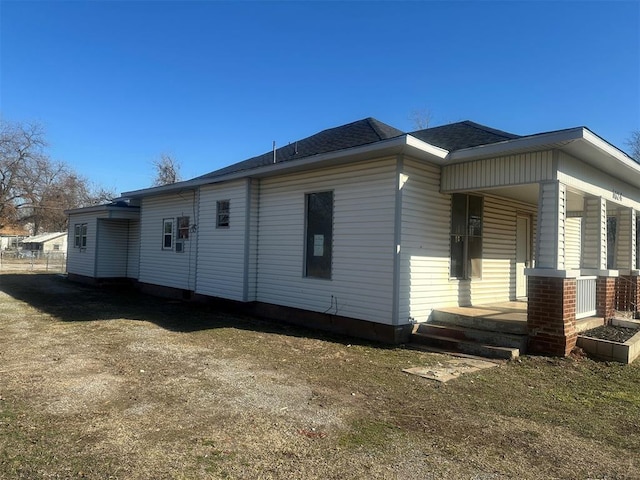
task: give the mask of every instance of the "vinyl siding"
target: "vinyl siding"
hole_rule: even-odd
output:
[[[540,151],[492,158],[450,165],[444,166],[442,170],[442,185],[441,190],[444,192],[477,190],[487,188],[536,183],[542,181],[555,179],[553,167],[552,151]]]
[[[257,280],[258,258],[258,240],[259,222],[260,204],[259,200],[260,196],[260,181],[257,179],[251,179],[249,186],[249,197],[247,202],[249,206],[248,225],[248,236],[249,244],[244,246],[248,256],[246,260],[247,277],[246,280],[246,292],[245,301],[255,301],[257,297]]]
[[[97,246],[96,277],[100,278],[127,277],[128,243],[128,220],[120,220],[98,219],[97,238]]]
[[[635,252],[636,236],[635,225],[636,215],[634,210],[621,210],[618,214],[618,229],[616,237],[617,246],[616,247],[616,268],[623,270],[630,270],[635,268]]]
[[[440,167],[405,158],[403,167],[403,171],[407,179],[402,189],[402,215],[399,304],[399,324],[414,321],[426,321],[433,308],[458,305],[458,280],[449,280],[450,196],[439,193],[440,179]]]
[[[396,158],[392,158],[264,179],[260,182],[258,242],[257,301],[391,324],[392,323],[394,244],[395,180]],[[305,211],[305,193],[334,191],[334,212],[332,266],[332,279],[328,280],[304,278]]]
[[[140,245],[140,222],[137,220],[129,222],[128,237],[128,246],[127,271],[127,277],[130,278],[137,279],[139,275]]]
[[[244,297],[245,261],[246,211],[247,180],[206,186],[201,188],[198,227],[198,271],[196,292],[201,294],[241,301]],[[230,223],[228,228],[217,228],[217,201],[230,200]]]
[[[510,199],[485,194],[483,212],[483,239],[482,272],[481,278],[470,280],[470,303],[475,305],[516,300],[516,233],[517,219],[519,215],[529,215],[531,219],[530,225],[533,229],[536,221],[536,206],[523,203]]]
[[[583,236],[582,267],[593,269],[606,269],[606,237],[607,233],[606,224],[607,215],[606,210],[606,201],[599,198],[589,197],[585,199],[585,214],[583,226]]]
[[[566,190],[563,184],[556,182],[545,182],[540,184],[540,188],[538,212],[540,219],[538,226],[539,230],[537,236],[538,243],[536,265],[539,268],[564,269],[565,264],[564,253],[565,249],[564,242],[564,230],[566,206]]]
[[[175,251],[175,247],[177,235],[177,223],[174,227],[174,235],[173,248],[169,250],[163,250],[163,219],[184,216],[190,216],[190,223],[194,223],[197,212],[197,194],[192,190],[187,190],[176,194],[148,197],[142,199],[140,222],[140,263],[139,278],[141,282],[187,290],[194,290],[197,252],[197,232],[190,232],[190,239],[184,242],[184,250],[181,254]]]
[[[97,276],[95,270],[96,264],[96,240],[97,224],[98,218],[106,216],[104,214],[86,213],[88,214],[78,214],[70,215],[69,220],[67,259],[67,272],[69,273],[91,277]],[[74,246],[74,229],[76,224],[87,224],[87,248],[78,248]]]
[[[581,267],[580,262],[582,243],[582,228],[583,220],[581,216],[575,216],[566,218],[566,236],[565,243],[566,247],[565,258],[566,269],[578,269]]]

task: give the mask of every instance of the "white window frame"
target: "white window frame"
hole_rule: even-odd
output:
[[[216,228],[230,228],[230,200],[221,200],[217,201],[216,206]],[[226,208],[222,209],[226,203]],[[226,217],[226,221],[224,220]]]
[[[87,231],[88,223],[78,223],[74,225],[74,248],[78,248],[83,249],[87,247]]]
[[[164,218],[162,225],[162,250],[173,250],[174,240],[174,229],[175,231],[174,225],[175,221],[174,218]],[[171,226],[170,227],[170,231],[167,233],[167,225]],[[167,237],[169,240],[169,244],[167,247]]]

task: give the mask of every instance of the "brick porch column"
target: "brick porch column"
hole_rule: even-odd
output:
[[[599,276],[596,281],[596,315],[605,319],[605,323],[609,323],[614,314],[616,291],[616,277],[609,277]]]
[[[529,352],[534,353],[561,356],[567,356],[575,346],[577,337],[575,316],[576,308],[576,278],[550,277],[528,275],[528,291],[527,322],[529,334]]]
[[[615,279],[615,299],[614,308],[621,311],[632,311],[634,312],[638,310],[638,296],[640,292],[638,290],[638,277],[635,275],[621,275]]]

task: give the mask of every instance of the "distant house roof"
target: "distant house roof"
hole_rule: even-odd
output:
[[[483,145],[491,144],[513,139],[520,138],[520,136],[503,131],[495,129],[468,120],[445,125],[416,131],[409,134],[428,143],[445,149],[451,151]]]
[[[274,152],[272,151],[234,164],[198,177],[198,179],[211,178],[256,168],[276,163],[280,163],[311,156],[361,146],[404,135],[406,133],[384,123],[370,117],[362,120],[325,130],[306,138],[276,149],[274,163]]]
[[[17,226],[2,226],[4,227],[0,227],[0,236],[13,236],[11,237],[20,236],[28,236],[28,232],[21,227]]]
[[[52,233],[47,233],[35,236],[28,237],[23,240],[23,243],[43,243],[68,234],[65,232],[54,232]]]

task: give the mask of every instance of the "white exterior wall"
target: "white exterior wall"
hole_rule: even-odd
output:
[[[458,280],[449,280],[450,258],[450,214],[451,204],[450,195],[440,194],[440,167],[405,158],[402,169],[407,178],[402,189],[402,216],[400,272],[399,319],[400,324],[416,321],[421,322],[427,320],[433,308],[458,305]]]
[[[184,242],[184,251],[180,253],[176,252],[177,224],[174,224],[174,237],[172,249],[168,250],[163,249],[163,219],[173,218],[175,222],[178,216],[189,216],[192,225],[197,217],[197,193],[192,190],[186,190],[175,194],[169,194],[143,198],[141,207],[140,220],[140,259],[139,278],[140,282],[186,290],[195,290],[197,250],[197,232],[190,231],[190,239]]]
[[[98,218],[106,216],[106,214],[84,213],[86,214],[75,214],[69,216],[67,259],[67,272],[73,274],[91,277],[96,277],[96,242],[97,224]],[[83,224],[87,223],[87,244],[86,248],[79,248],[74,246],[74,229],[76,224]]]
[[[200,204],[198,224],[198,256],[197,283],[196,293],[240,301],[244,301],[245,281],[245,251],[248,180],[240,180],[234,182],[204,186],[200,191]],[[230,200],[230,224],[228,228],[216,228],[217,210],[217,201]]]
[[[514,300],[516,296],[516,237],[517,219],[519,215],[529,216],[532,235],[535,239],[536,206],[523,203],[510,199],[489,195],[484,195],[483,218],[483,236],[482,273],[481,278],[470,280],[470,298],[472,306]]]
[[[260,205],[259,201],[260,195],[260,181],[257,179],[251,179],[249,186],[249,197],[247,200],[249,210],[248,215],[247,235],[249,240],[248,245],[244,245],[247,256],[246,262],[247,268],[246,291],[245,301],[255,301],[257,298],[257,279],[258,257],[258,239],[259,223]]]
[[[582,231],[582,226],[583,220],[581,216],[573,216],[567,218],[565,228],[566,235],[565,242],[566,247],[565,256],[565,263],[568,270],[581,268]]]
[[[140,222],[137,220],[129,221],[129,227],[127,235],[128,247],[127,270],[127,278],[137,279],[139,274],[140,241]]]
[[[396,157],[388,159],[365,162],[264,179],[260,181],[259,212],[257,301],[385,323],[392,324],[394,246],[395,190]],[[303,277],[305,234],[305,193],[334,191],[334,210],[332,272],[331,280],[308,278]]]
[[[57,252],[63,253],[67,251],[68,244],[67,240],[69,235],[61,235],[60,237],[47,241],[43,243],[43,249],[42,251],[46,253]]]
[[[97,245],[96,268],[96,277],[101,278],[123,278],[127,276],[128,254],[128,242],[129,220],[97,219]]]

